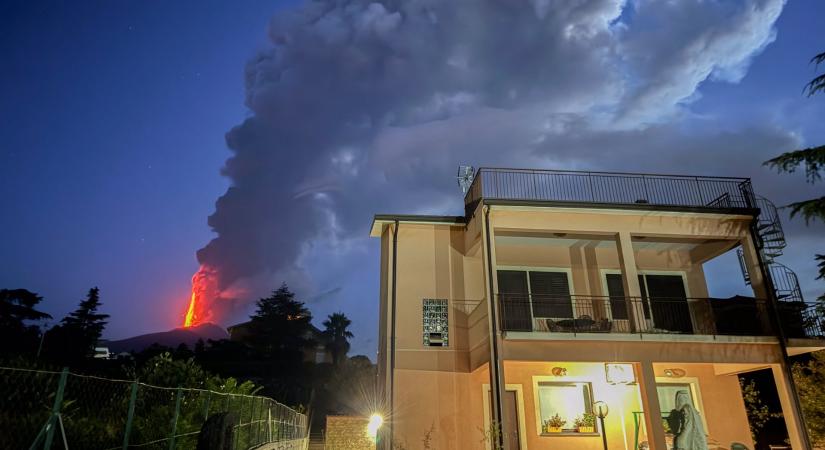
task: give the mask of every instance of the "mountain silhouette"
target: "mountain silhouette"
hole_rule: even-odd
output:
[[[191,349],[198,340],[202,338],[205,342],[210,339],[214,340],[227,339],[229,336],[227,331],[222,327],[213,323],[206,323],[188,328],[176,328],[168,331],[145,334],[119,340],[109,341],[105,343],[111,352],[116,353],[133,351],[138,352],[154,344],[175,348],[181,344],[185,344]]]

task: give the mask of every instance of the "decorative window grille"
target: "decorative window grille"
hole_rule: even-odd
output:
[[[448,301],[445,299],[423,299],[423,342],[424,346],[448,346]]]

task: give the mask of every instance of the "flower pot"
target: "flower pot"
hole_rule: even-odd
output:
[[[578,427],[578,432],[581,433],[594,433],[595,431],[595,427],[593,426],[582,426]]]
[[[564,430],[563,429],[562,427],[556,427],[548,426],[547,428],[547,432],[550,433],[560,433]]]

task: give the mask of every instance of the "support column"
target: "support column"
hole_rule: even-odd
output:
[[[806,450],[809,448],[804,441],[806,432],[803,418],[799,414],[797,408],[794,407],[794,395],[791,384],[788,379],[787,372],[779,365],[772,365],[771,368],[779,398],[783,416],[785,422],[789,437],[790,444],[793,450]]]
[[[754,294],[756,298],[763,299],[769,299],[769,292],[761,268],[757,250],[754,242],[749,234],[740,241],[743,251],[744,260]]]
[[[629,232],[619,232],[616,237],[616,241],[619,260],[621,268],[624,292],[627,298],[626,305],[631,326],[632,332],[639,332],[646,330],[646,322],[644,317],[643,300],[639,283],[638,272],[633,249],[631,237]]]
[[[645,427],[647,431],[647,436],[650,447],[650,450],[667,450],[664,427],[662,421],[662,413],[660,408],[656,386],[655,374],[652,363],[648,362],[635,363],[637,377],[640,381],[640,390],[644,412]]]

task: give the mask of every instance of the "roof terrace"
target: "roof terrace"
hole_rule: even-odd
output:
[[[465,197],[466,214],[471,214],[482,199],[487,203],[501,202],[530,204],[537,203],[576,206],[614,207],[618,205],[624,208],[688,210],[707,211],[753,210],[757,207],[750,180],[746,178],[669,175],[630,173],[491,168],[478,168]]]

